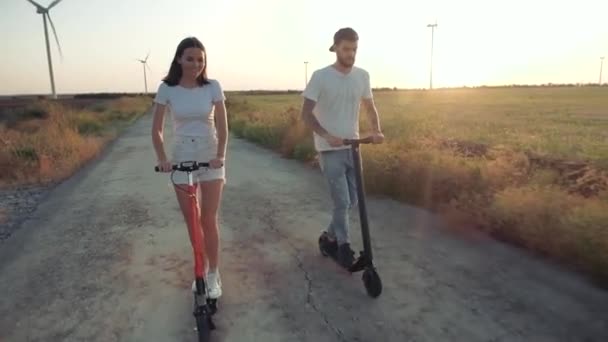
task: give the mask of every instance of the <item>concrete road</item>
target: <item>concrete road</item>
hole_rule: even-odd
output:
[[[320,172],[234,138],[229,142],[228,179],[222,208],[221,229],[222,239],[221,268],[224,292],[215,320],[219,328],[213,334],[214,341],[433,341],[608,341],[608,293],[591,286],[579,277],[530,256],[521,251],[480,236],[459,236],[442,229],[440,221],[423,211],[387,200],[369,199],[369,208],[376,262],[384,284],[384,293],[376,300],[365,294],[360,274],[349,275],[318,253],[316,239],[330,218],[330,202]],[[152,119],[147,116],[138,121],[95,162],[53,190],[22,228],[0,245],[0,341],[196,341],[191,296],[192,260],[186,229],[166,174],[153,173],[154,156],[149,133]],[[353,212],[354,245],[358,251],[361,246],[356,217]]]

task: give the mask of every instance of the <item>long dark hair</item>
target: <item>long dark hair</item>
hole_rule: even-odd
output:
[[[202,43],[195,37],[187,37],[181,41],[178,45],[168,73],[162,80],[170,86],[178,85],[181,79],[182,75],[182,70],[181,65],[177,62],[179,58],[181,58],[184,52],[188,48],[198,48],[202,50],[205,58],[203,70],[197,78],[197,82],[199,86],[202,86],[209,83],[207,76],[207,54],[205,49]]]

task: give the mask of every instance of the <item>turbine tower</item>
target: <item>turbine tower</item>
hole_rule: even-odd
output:
[[[602,57],[604,56],[600,57],[600,62],[601,60],[600,66],[599,83],[600,87],[602,84],[602,73],[604,57]]]
[[[430,27],[432,32],[431,45],[430,67],[430,82],[429,89],[433,89],[433,58],[434,38],[434,31],[437,26],[438,26],[436,21],[434,24],[428,24],[427,27]]]
[[[63,0],[56,0],[51,3],[48,7],[44,7],[36,2],[32,0],[26,0],[37,8],[37,13],[42,15],[44,28],[45,40],[47,56],[51,86],[52,94],[52,99],[57,99],[53,70],[48,31],[47,23],[47,19],[51,26],[55,40],[57,44],[60,56],[63,58],[62,52],[58,37],[56,32],[55,27],[49,13],[50,9],[57,5],[57,4]]]
[[[149,57],[150,53],[149,52],[145,58],[146,59],[138,59],[136,60],[143,64],[142,65],[144,73],[144,78],[145,92],[146,96],[148,94],[147,81],[147,76],[146,69],[150,70],[149,66],[147,65],[147,61]]]
[[[304,61],[305,77],[305,82],[304,86],[306,87],[308,82],[308,61]]]

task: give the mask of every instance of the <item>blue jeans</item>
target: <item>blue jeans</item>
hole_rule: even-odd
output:
[[[327,231],[331,236],[336,238],[339,244],[346,243],[350,243],[349,232],[349,213],[350,209],[357,205],[357,194],[355,172],[351,148],[338,150],[320,152],[320,167],[328,183],[330,194],[333,201],[333,215]]]

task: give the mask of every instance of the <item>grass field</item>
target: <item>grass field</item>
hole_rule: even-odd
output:
[[[584,270],[599,280],[608,281],[608,87],[586,87],[540,88],[493,88],[422,91],[387,91],[374,93],[387,141],[384,145],[363,147],[365,178],[368,192],[389,197],[439,212],[455,227],[477,227],[495,236]],[[231,131],[235,134],[278,151],[286,157],[299,159],[314,164],[315,158],[310,132],[299,119],[301,100],[298,95],[251,95],[235,94],[229,96],[229,118]],[[360,126],[364,132],[369,127],[363,112]]]
[[[0,107],[0,187],[60,181],[68,177],[81,166],[99,153],[105,144],[117,136],[121,129],[145,113],[151,104],[151,99],[142,97],[125,97],[113,100],[93,101],[85,107],[81,100],[77,105],[66,102],[51,102],[40,100],[30,101],[27,105],[18,107],[10,106]]]

